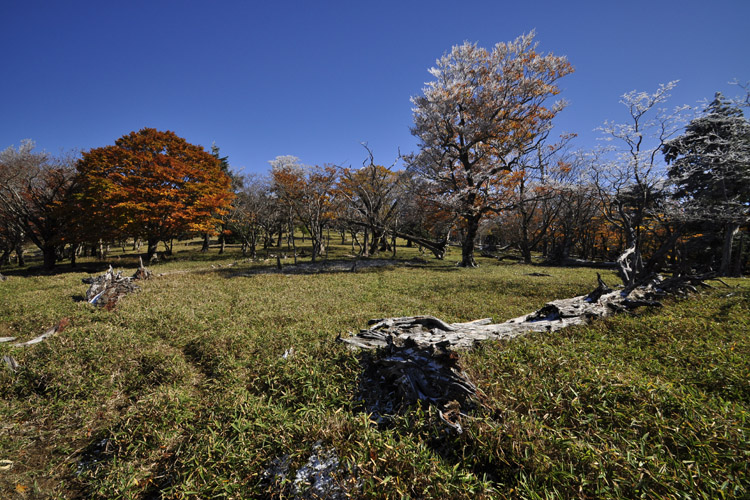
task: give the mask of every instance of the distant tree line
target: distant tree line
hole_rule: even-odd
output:
[[[201,236],[208,252],[211,236],[217,236],[221,253],[227,241],[238,242],[244,255],[255,257],[259,248],[284,248],[297,258],[300,230],[314,260],[326,255],[332,234],[361,258],[395,251],[397,237],[442,259],[452,244],[461,247],[460,265],[473,268],[477,249],[502,258],[510,248],[527,264],[536,252],[549,264],[566,264],[572,259],[618,261],[624,283],[633,284],[642,274],[668,267],[677,272],[712,270],[723,275],[737,275],[746,270],[750,253],[750,124],[742,112],[749,99],[731,101],[720,94],[689,122],[684,117],[687,108],[662,109],[677,82],[661,85],[655,93],[630,92],[621,97],[628,117],[623,123],[606,122],[600,130],[608,146],[585,152],[572,150],[573,134],[552,138],[552,121],[565,103],[548,101],[559,93],[557,81],[574,70],[564,57],[538,53],[532,33],[487,50],[465,42],[438,60],[423,95],[414,98],[414,135],[419,140],[419,151],[402,157],[403,170],[376,164],[371,149],[361,167],[304,165],[294,156],[279,156],[271,161],[268,174],[242,176],[233,172],[215,145],[210,153],[169,132],[146,129],[119,138],[114,145],[90,150],[77,158],[36,152],[30,140],[0,152],[0,264],[10,265],[12,255],[23,266],[25,244],[34,243],[42,252],[46,269],[84,252],[100,253],[107,244],[144,241],[149,259],[161,243],[180,237]]]

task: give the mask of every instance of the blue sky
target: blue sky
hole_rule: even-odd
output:
[[[720,91],[733,95],[740,90],[727,84],[731,79],[750,80],[750,1],[601,1],[415,1],[327,2],[278,0],[273,2],[154,0],[143,2],[3,0],[0,4],[0,49],[2,54],[0,150],[29,138],[49,152],[111,145],[118,137],[144,127],[171,130],[191,142],[209,148],[214,141],[236,170],[264,173],[270,160],[279,155],[296,155],[306,164],[360,165],[367,155],[359,143],[368,141],[378,163],[391,165],[400,150],[404,153],[417,149],[409,130],[412,120],[410,97],[419,93],[430,76],[427,70],[449,48],[466,40],[488,47],[534,29],[541,51],[567,56],[577,72],[561,80],[562,96],[571,103],[556,120],[556,130],[580,134],[574,145],[583,149],[595,146],[597,133],[592,130],[606,120],[625,120],[619,96],[632,89],[651,91],[667,81],[680,79],[669,105],[693,104]]]

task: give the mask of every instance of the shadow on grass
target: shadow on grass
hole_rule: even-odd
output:
[[[73,267],[69,264],[59,264],[51,269],[45,269],[41,266],[32,266],[20,268],[4,268],[0,270],[3,275],[7,277],[22,277],[45,276],[53,276],[71,273],[78,273],[101,274],[109,268],[110,262],[86,262],[80,263]],[[136,260],[134,265],[138,266]]]
[[[731,311],[737,307],[742,307],[750,303],[750,290],[726,289],[728,290],[724,295],[728,300],[723,301],[718,310],[712,317],[713,321],[718,322],[724,322],[730,320],[732,316]]]
[[[296,264],[290,264],[282,263],[280,269],[275,265],[269,265],[239,270],[233,267],[228,267],[199,271],[203,273],[218,273],[227,278],[247,277],[262,274],[306,275],[321,274],[356,273],[381,273],[393,268],[402,267],[421,269],[455,271],[454,267],[447,267],[443,264],[431,264],[421,259],[365,259],[342,259],[322,260],[315,263],[309,262],[303,262]]]
[[[476,432],[457,431],[455,427],[449,426],[440,415],[439,408],[435,404],[423,401],[414,401],[404,397],[404,392],[398,388],[403,382],[399,378],[400,371],[392,372],[377,364],[382,350],[360,352],[357,356],[361,369],[357,379],[357,387],[354,396],[354,412],[367,414],[381,431],[390,430],[414,435],[429,448],[431,452],[452,466],[466,470],[479,477],[483,477],[498,484],[515,485],[523,466],[512,462],[500,463],[485,451],[486,443],[476,436]],[[444,406],[456,405],[453,410],[446,410],[446,414],[454,414],[451,418],[455,420],[455,412],[460,410],[462,425],[473,425],[474,417],[479,417],[477,421],[493,420],[502,413],[493,410],[473,397],[453,399]],[[512,443],[508,442],[506,446],[511,447]]]

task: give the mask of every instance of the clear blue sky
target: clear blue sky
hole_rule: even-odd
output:
[[[557,130],[578,133],[577,147],[593,147],[597,134],[592,130],[607,119],[624,120],[619,96],[632,89],[654,91],[659,83],[680,79],[670,105],[693,104],[719,90],[732,95],[740,90],[726,84],[733,79],[750,80],[750,0],[621,1],[409,1],[185,1],[68,1],[4,0],[0,2],[2,70],[0,74],[0,150],[28,138],[50,152],[107,146],[126,133],[146,127],[169,130],[208,149],[214,140],[235,170],[266,173],[269,161],[278,155],[296,155],[306,164],[332,163],[359,166],[366,155],[359,142],[368,141],[379,164],[392,164],[399,148],[405,153],[417,148],[409,130],[412,120],[410,97],[419,94],[436,59],[452,46],[467,40],[488,47],[534,29],[542,51],[567,56],[577,71],[559,82],[570,105],[557,119]]]

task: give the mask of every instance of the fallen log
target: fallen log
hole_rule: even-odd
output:
[[[679,295],[696,291],[696,285],[703,284],[701,278],[681,277],[668,279],[656,278],[647,284],[631,289],[612,290],[598,277],[598,287],[586,295],[549,302],[537,311],[500,323],[492,323],[488,318],[470,322],[449,324],[431,316],[419,316],[371,320],[369,328],[360,330],[358,334],[339,340],[357,348],[368,349],[384,348],[390,343],[401,344],[407,339],[421,347],[442,344],[454,349],[470,348],[480,341],[509,339],[531,332],[556,331],[572,325],[585,324],[595,318],[604,318],[621,311],[628,311],[644,306],[660,306],[659,298],[670,294]]]
[[[476,394],[477,388],[460,369],[455,350],[469,349],[484,341],[510,339],[533,332],[553,332],[572,325],[585,324],[596,318],[604,318],[622,311],[630,311],[643,306],[661,306],[659,299],[667,295],[683,295],[694,291],[704,281],[699,277],[680,277],[665,279],[657,276],[636,288],[613,290],[598,275],[598,286],[588,294],[550,302],[534,312],[500,323],[492,323],[489,318],[463,323],[448,323],[431,316],[400,317],[371,320],[368,328],[346,338],[338,337],[339,341],[374,354],[362,355],[363,371],[359,390],[368,412],[377,415],[393,414],[419,401],[436,406],[443,420],[460,432],[459,420],[445,418],[446,414],[460,415],[460,408]]]

